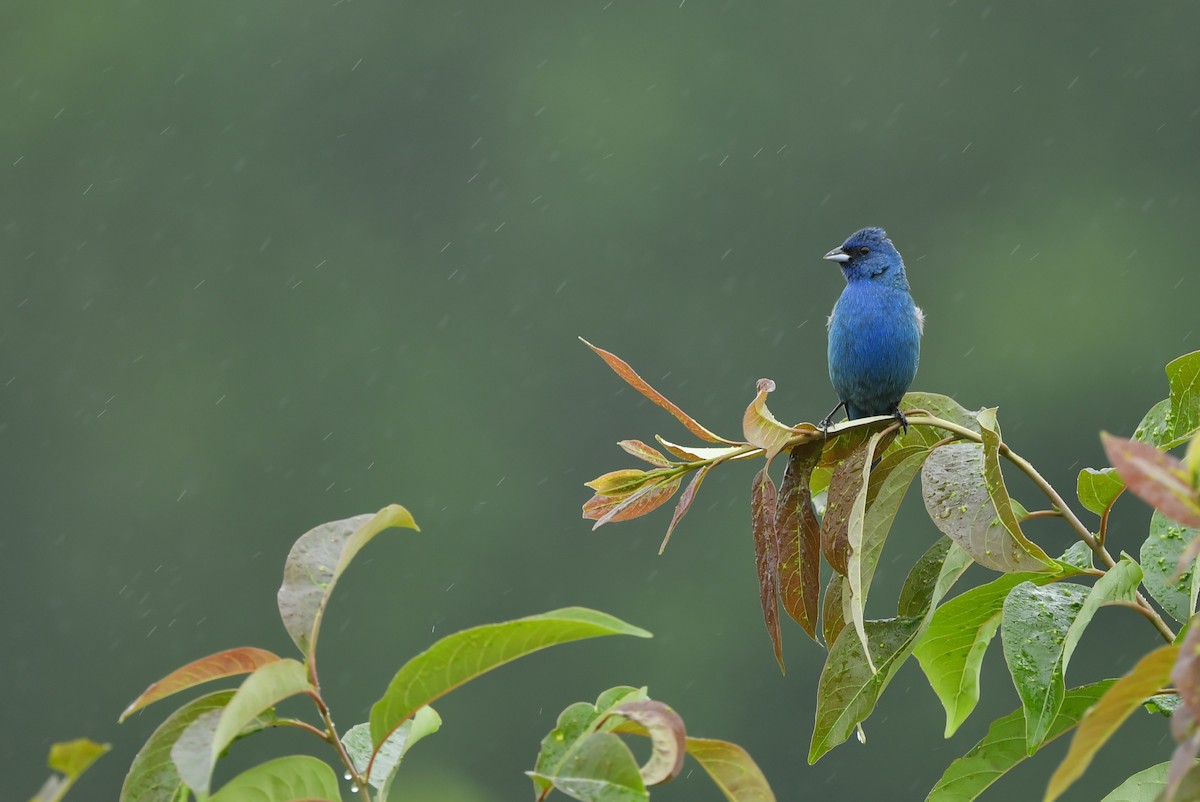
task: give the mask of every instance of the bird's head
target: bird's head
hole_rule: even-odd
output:
[[[873,279],[885,283],[908,288],[902,258],[882,228],[871,227],[862,229],[853,234],[840,246],[828,252],[823,258],[838,263],[848,281]]]

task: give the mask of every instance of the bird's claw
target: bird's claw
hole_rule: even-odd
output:
[[[904,413],[898,407],[893,411],[893,415],[900,424],[904,433],[907,434],[908,426],[908,421]]]

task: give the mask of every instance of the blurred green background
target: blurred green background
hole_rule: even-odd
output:
[[[844,281],[820,256],[861,225],[885,225],[903,254],[928,323],[918,388],[952,394],[967,406],[999,405],[1007,439],[1067,494],[1080,467],[1103,464],[1097,430],[1126,433],[1166,390],[1163,363],[1196,347],[1199,102],[1196,4],[903,2],[501,2],[8,0],[0,14],[0,429],[4,722],[0,770],[14,799],[37,789],[49,742],[85,735],[116,745],[79,787],[77,799],[113,799],[135,750],[170,708],[158,705],[118,728],[117,712],[150,682],[184,661],[236,644],[290,651],[273,603],[289,544],[311,525],[403,502],[425,531],[393,533],[371,545],[337,589],[322,640],[324,684],[343,728],[361,719],[402,660],[454,629],[572,604],[595,606],[655,631],[655,640],[612,639],[568,646],[499,670],[441,702],[445,728],[410,755],[403,799],[479,802],[528,798],[527,768],[560,709],[618,683],[642,684],[683,713],[693,733],[739,741],[759,760],[781,799],[915,799],[1017,699],[995,645],[986,663],[982,706],[950,742],[942,741],[942,710],[914,662],[903,670],[866,726],[868,744],[847,743],[810,768],[805,762],[823,651],[786,623],[787,677],[777,671],[758,611],[747,501],[752,470],[735,465],[711,477],[664,558],[655,553],[670,512],[592,532],[578,516],[586,479],[629,463],[616,440],[688,437],[674,421],[630,392],[575,336],[614,350],[709,427],[733,435],[759,376],[777,380],[771,408],[784,420],[818,420],[835,402],[825,374],[824,320]],[[1071,666],[1073,684],[1125,671],[1155,637],[1142,620],[1121,609],[1102,611]],[[1139,714],[1068,798],[1091,801],[1171,751],[1166,721]],[[914,494],[893,530],[871,612],[886,617],[909,565],[936,536]],[[989,799],[1037,796],[1066,743],[1056,743],[1003,781]],[[301,733],[239,743],[222,775],[269,755],[313,748]],[[1112,545],[1136,553],[1150,513],[1130,499],[1114,522]],[[655,800],[719,799],[693,763],[691,779],[654,791]],[[1071,542],[1064,524],[1040,521],[1029,532],[1055,554]],[[1030,488],[1012,479],[1015,494],[1035,504]]]

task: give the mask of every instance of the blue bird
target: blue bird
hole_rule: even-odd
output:
[[[882,228],[865,228],[854,233],[839,247],[828,252],[823,258],[839,263],[847,283],[828,320],[828,359],[829,375],[840,402],[820,425],[827,428],[840,408],[844,406],[849,419],[881,415],[894,415],[907,431],[907,421],[898,406],[917,373],[924,315],[911,296],[902,258]]]

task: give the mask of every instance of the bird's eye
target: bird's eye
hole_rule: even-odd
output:
[[[858,250],[859,255],[865,256],[870,253],[870,248],[866,246],[861,246]]]

